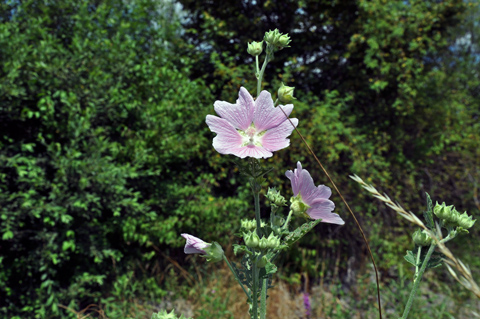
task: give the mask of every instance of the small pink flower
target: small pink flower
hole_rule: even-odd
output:
[[[213,146],[220,154],[231,154],[243,158],[247,157],[262,158],[267,158],[273,156],[272,152],[288,147],[290,143],[288,137],[292,132],[294,128],[285,116],[280,107],[274,107],[274,103],[269,92],[263,90],[255,101],[245,88],[241,87],[239,93],[239,98],[235,105],[224,101],[215,101],[214,108],[219,117],[212,115],[207,115],[206,122],[212,132],[218,134],[213,140]],[[293,104],[289,104],[282,107],[288,117],[293,109]],[[296,127],[298,124],[298,119],[292,117],[291,121]]]
[[[205,255],[208,253],[203,249],[205,249],[211,246],[211,244],[207,243],[200,239],[194,236],[185,233],[180,235],[185,238],[187,241],[184,250],[185,254],[201,254]]]
[[[297,161],[297,168],[293,172],[290,170],[286,172],[286,177],[290,179],[291,181],[294,196],[291,200],[292,203],[291,208],[295,214],[300,215],[314,219],[322,219],[322,222],[342,225],[345,223],[339,215],[332,212],[335,207],[334,203],[328,199],[331,195],[331,191],[329,187],[322,185],[315,187],[312,177],[307,170],[302,169],[301,163]]]

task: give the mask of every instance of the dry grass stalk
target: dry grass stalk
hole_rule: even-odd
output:
[[[382,201],[389,207],[395,211],[401,216],[412,223],[422,228],[429,233],[429,234],[436,242],[441,253],[442,253],[447,257],[443,259],[451,276],[467,289],[474,293],[476,297],[480,299],[480,288],[473,278],[472,274],[468,266],[455,257],[451,251],[441,242],[442,236],[441,230],[438,224],[436,234],[426,227],[425,225],[416,215],[409,211],[408,212],[399,204],[392,201],[385,193],[382,195],[371,185],[364,182],[361,178],[356,175],[350,176],[353,180],[362,185],[362,187],[372,194],[373,196]],[[459,275],[453,270],[456,269]]]

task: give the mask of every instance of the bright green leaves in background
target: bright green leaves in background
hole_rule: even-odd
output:
[[[0,317],[44,317],[70,313],[57,306],[62,305],[79,310],[108,293],[117,277],[128,273],[138,279],[154,276],[149,265],[156,263],[155,249],[168,253],[167,246],[179,242],[178,233],[202,224],[213,225],[224,218],[225,208],[238,215],[246,205],[234,199],[223,200],[210,194],[216,183],[207,161],[212,157],[211,142],[204,121],[205,105],[211,105],[213,99],[202,83],[188,79],[188,59],[177,60],[176,51],[180,44],[178,36],[179,25],[173,5],[147,0],[131,2],[106,1],[100,2],[49,1],[1,2],[0,7],[0,45],[2,49],[0,77],[0,232],[2,255],[0,262]],[[149,281],[152,295],[159,296],[162,292],[156,281]],[[205,231],[213,232],[213,226]]]

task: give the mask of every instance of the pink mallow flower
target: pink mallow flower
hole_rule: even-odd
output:
[[[293,172],[290,170],[286,172],[286,177],[290,179],[294,195],[291,199],[291,204],[290,208],[296,216],[302,216],[316,220],[320,219],[325,223],[329,223],[341,225],[345,223],[339,215],[331,212],[335,209],[334,203],[329,198],[331,195],[331,191],[329,187],[323,185],[315,186],[312,178],[308,171],[303,169],[300,162],[297,162],[297,168]]]
[[[213,140],[213,146],[215,150],[222,154],[231,154],[243,158],[247,157],[262,158],[267,158],[273,156],[272,152],[288,147],[290,143],[288,137],[292,132],[294,128],[285,116],[280,107],[274,107],[274,103],[269,92],[263,90],[255,101],[251,95],[244,87],[240,87],[239,97],[235,105],[224,101],[215,101],[214,108],[219,117],[212,115],[207,115],[206,122],[212,132],[218,134]],[[282,107],[288,117],[293,109],[293,104],[288,104]],[[291,120],[295,127],[298,125],[298,119],[292,118]]]

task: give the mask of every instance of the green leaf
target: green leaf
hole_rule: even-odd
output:
[[[426,221],[428,227],[433,230],[435,226],[433,216],[433,204],[429,194],[427,192],[426,195],[427,205],[427,209],[424,213],[424,217]]]
[[[413,251],[407,251],[407,255],[404,256],[404,259],[408,262],[414,266],[417,266],[416,261],[416,256],[411,252]]]
[[[321,219],[316,219],[318,220],[311,221],[304,224],[299,227],[285,237],[284,242],[287,246],[290,246],[301,238],[312,229],[319,223],[321,222]]]

